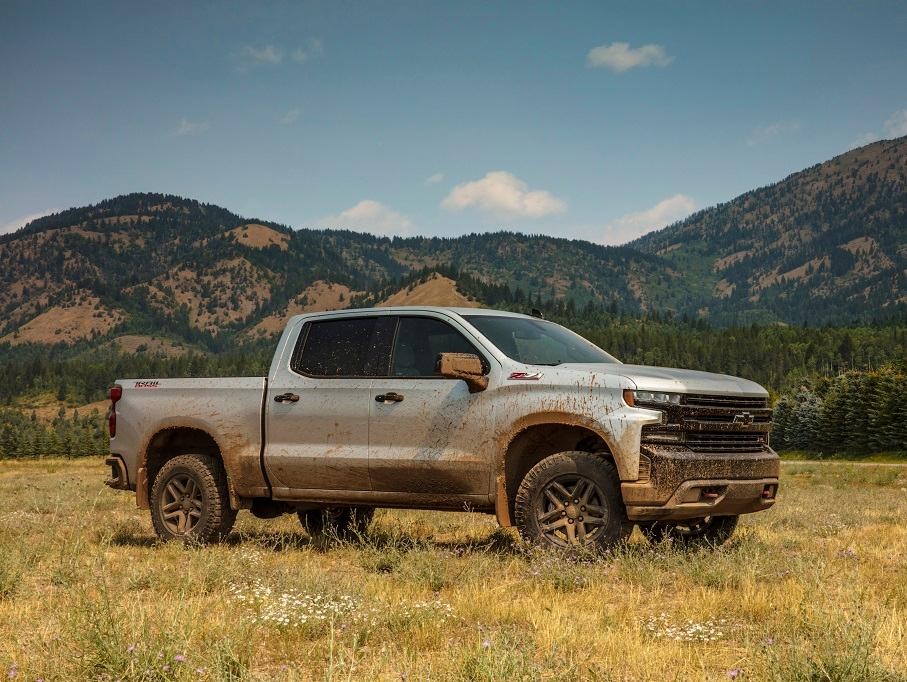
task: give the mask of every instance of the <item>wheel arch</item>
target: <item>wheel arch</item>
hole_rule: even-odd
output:
[[[222,448],[213,435],[206,429],[194,424],[170,425],[157,429],[148,440],[140,461],[138,482],[136,490],[137,504],[142,509],[150,509],[150,490],[157,474],[167,461],[184,454],[206,454],[220,461],[228,480],[231,508],[239,509],[239,500],[234,491],[231,480],[223,459]]]
[[[501,454],[496,482],[495,510],[499,523],[504,527],[513,525],[516,492],[523,478],[538,462],[558,452],[581,451],[599,454],[603,458],[613,462],[614,458],[607,433],[593,420],[577,415],[548,413],[543,415],[535,415],[522,420],[512,431]]]

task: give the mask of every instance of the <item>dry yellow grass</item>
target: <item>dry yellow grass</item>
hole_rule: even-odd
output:
[[[199,548],[155,543],[146,513],[135,510],[132,496],[105,489],[99,461],[0,461],[0,673],[16,672],[18,679],[267,679],[290,680],[331,679],[532,679],[699,680],[703,679],[902,680],[907,669],[907,468],[785,463],[781,498],[774,510],[746,518],[732,543],[716,551],[681,551],[668,546],[650,547],[637,535],[626,549],[596,561],[568,560],[545,552],[529,551],[483,515],[379,511],[369,537],[350,542],[310,542],[292,516],[266,523],[241,512],[236,531],[225,545]]]

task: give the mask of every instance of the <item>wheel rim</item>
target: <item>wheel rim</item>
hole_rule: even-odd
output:
[[[542,491],[537,508],[537,519],[542,536],[550,543],[560,546],[592,543],[603,531],[608,522],[609,514],[603,491],[594,481],[580,475],[564,475],[556,478],[547,484]]]
[[[163,522],[167,529],[175,535],[185,535],[191,532],[200,521],[204,505],[204,501],[201,489],[189,474],[179,473],[172,476],[167,482],[163,492],[162,505],[162,514]]]

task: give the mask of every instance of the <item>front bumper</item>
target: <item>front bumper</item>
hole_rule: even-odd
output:
[[[641,462],[648,466],[648,471],[639,481],[622,483],[621,490],[629,519],[637,521],[678,520],[719,515],[736,515],[760,511],[773,506],[777,494],[780,463],[777,453],[766,447],[762,452],[746,453],[708,453],[694,452],[682,446],[644,444],[641,448]],[[646,473],[643,465],[641,473]]]

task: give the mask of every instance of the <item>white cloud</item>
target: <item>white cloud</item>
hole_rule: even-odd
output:
[[[476,208],[488,214],[503,218],[538,218],[548,215],[565,211],[567,207],[565,202],[547,191],[541,190],[530,190],[525,182],[506,171],[494,171],[486,174],[482,179],[457,185],[441,203],[442,208],[458,211],[467,208]]]
[[[689,196],[678,193],[659,202],[651,208],[642,211],[627,214],[608,224],[605,228],[604,233],[598,241],[604,244],[623,244],[654,230],[667,226],[690,215],[696,208],[695,201]]]
[[[282,62],[283,58],[283,51],[279,48],[269,44],[260,47],[252,46],[244,46],[242,54],[250,60],[257,63],[268,64],[278,64]]]
[[[336,215],[328,216],[318,221],[319,225],[326,228],[350,230],[369,233],[380,236],[408,236],[413,234],[413,223],[408,217],[377,201],[366,199]]]
[[[795,132],[800,129],[800,123],[797,121],[781,121],[769,125],[755,128],[749,135],[746,141],[748,146],[756,146],[767,142],[781,135]]]
[[[39,218],[58,212],[60,209],[48,209],[43,211],[25,215],[10,221],[0,226],[0,234],[4,234],[14,232],[23,227],[30,222]]]
[[[428,177],[425,181],[427,185],[428,184],[436,184],[441,182],[444,178],[444,173],[436,173]]]
[[[208,130],[209,125],[207,121],[197,122],[191,122],[186,119],[182,119],[177,127],[172,134],[176,136],[189,136],[201,134]]]
[[[884,122],[884,128],[886,135],[892,138],[899,137],[907,135],[907,108],[895,112]]]
[[[301,112],[297,107],[286,112],[280,119],[280,123],[284,125],[290,125],[298,121]]]
[[[586,62],[588,67],[595,68],[606,68],[616,73],[622,73],[634,68],[652,66],[665,67],[674,61],[674,57],[667,54],[663,46],[656,44],[648,44],[635,48],[631,48],[628,42],[615,42],[608,45],[603,45],[592,48],[588,53]]]
[[[292,52],[291,57],[295,62],[304,63],[316,58],[322,54],[323,50],[322,44],[319,39],[310,39],[305,47],[299,47]]]

